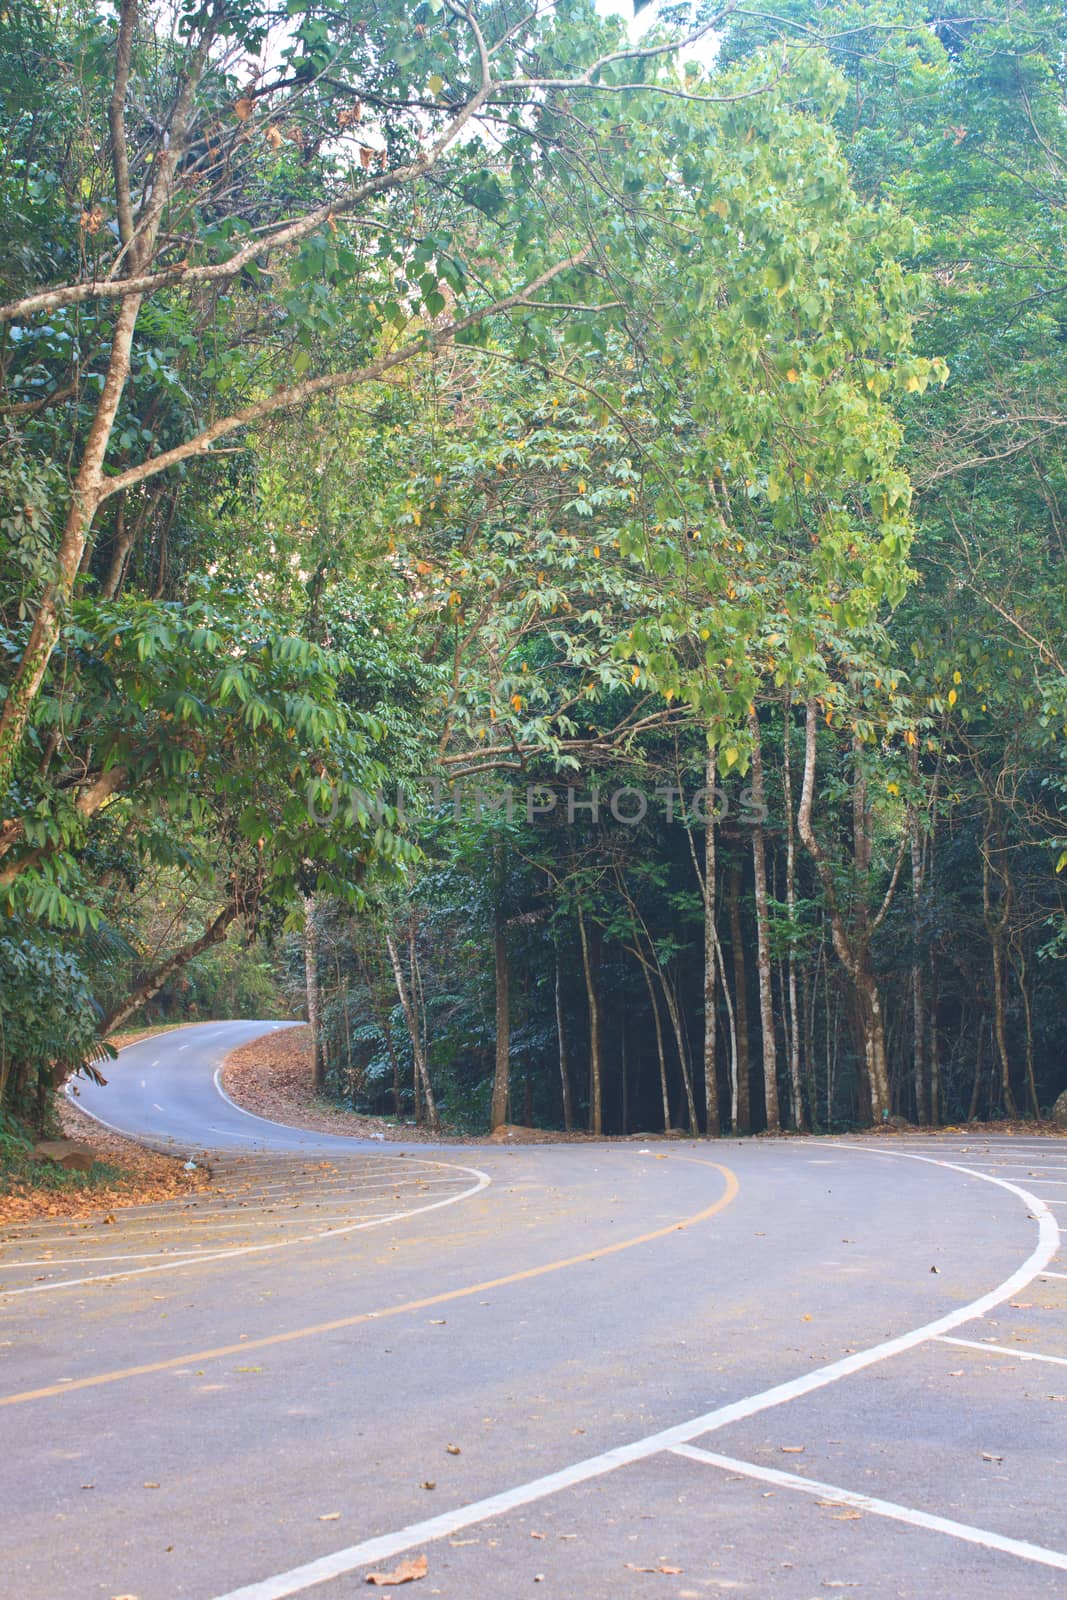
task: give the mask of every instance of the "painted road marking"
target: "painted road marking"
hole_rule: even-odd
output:
[[[1014,1168],[1020,1169],[1028,1176],[1040,1179],[1042,1172],[1054,1171],[1067,1172],[1067,1167],[1061,1161],[1051,1165],[1043,1165],[1037,1171],[1038,1163],[1031,1161],[1009,1161],[1005,1160],[988,1162],[968,1161],[968,1166],[975,1169],[986,1169],[997,1171]],[[900,1154],[910,1154],[910,1152],[896,1152]],[[871,1148],[854,1146],[851,1148]]]
[[[813,1479],[711,1452],[689,1445],[680,1445],[672,1451],[674,1455],[715,1467],[730,1473],[829,1500],[868,1513],[948,1536],[989,1549],[1062,1570],[1067,1570],[1067,1553],[1008,1537],[953,1520]]]
[[[244,1188],[245,1179],[240,1171],[211,1190],[192,1192],[184,1199],[123,1207],[117,1216],[123,1239],[132,1237],[138,1229],[155,1235],[166,1227],[181,1229],[210,1222],[212,1218],[236,1220],[280,1202],[269,1199],[272,1191],[301,1195],[290,1209],[311,1209],[315,1204],[358,1202],[378,1190],[390,1191],[399,1200],[398,1188],[415,1186],[429,1191],[457,1181],[451,1177],[417,1176],[409,1165],[397,1170],[397,1177],[367,1180],[351,1174],[347,1179],[324,1177],[321,1183],[294,1181],[291,1190],[283,1183],[262,1183],[252,1178]],[[93,1235],[98,1223],[88,1217],[72,1228],[70,1219],[57,1220],[37,1219],[4,1227],[4,1242],[11,1245],[26,1242],[80,1240]],[[466,1172],[478,1169],[448,1167],[443,1163],[423,1162],[429,1167]],[[232,1183],[243,1187],[226,1188]],[[373,1196],[380,1202],[384,1195]]]
[[[1041,1199],[1009,1181],[959,1165],[901,1151],[872,1150],[870,1146],[852,1145],[854,1149],[895,1159],[909,1159],[978,1178],[1018,1196],[1038,1223],[1038,1239],[1028,1258],[1002,1283],[973,1302],[917,1328],[801,1376],[640,1439],[574,1463],[565,1468],[439,1516],[363,1542],[219,1596],[214,1600],[282,1600],[371,1563],[389,1559],[414,1547],[447,1536],[498,1515],[535,1502],[638,1461],[687,1444],[705,1434],[799,1398],[927,1342],[986,1313],[1020,1291],[1040,1273],[1061,1245],[1056,1219]],[[67,1392],[68,1384],[46,1392]],[[244,1351],[255,1346],[247,1342],[236,1348]]]
[[[175,1258],[190,1256],[200,1257],[204,1252],[202,1248],[191,1250],[161,1250],[122,1254],[77,1256],[66,1258],[48,1258],[0,1263],[0,1271],[28,1270],[32,1268],[54,1268],[59,1266],[80,1265],[91,1262],[107,1262],[146,1259],[157,1259],[167,1256]]]
[[[700,1212],[634,1238],[604,1245],[600,1248],[500,1277],[405,1303],[224,1346],[0,1397],[0,1407],[56,1396],[215,1359],[220,1359],[241,1352],[276,1346],[463,1299],[498,1288],[535,1279],[566,1268],[595,1261],[665,1237],[711,1219],[732,1202],[738,1193],[739,1183],[731,1170],[715,1162],[695,1162],[718,1171],[725,1181],[724,1191],[718,1200]],[[276,1248],[274,1244],[247,1247],[200,1258],[207,1260]],[[57,1285],[40,1285],[5,1292],[16,1294],[66,1287],[77,1280]],[[131,1276],[165,1269],[153,1267],[110,1276]],[[449,1199],[421,1209],[414,1215],[454,1202]],[[491,1181],[482,1173],[485,1182],[477,1187],[483,1187]],[[339,1229],[333,1233],[349,1232],[353,1229]],[[174,1263],[173,1267],[197,1263]],[[81,1282],[102,1281],[94,1277]]]
[[[973,1349],[984,1352],[1009,1356],[1024,1360],[1036,1361],[1067,1366],[1067,1358],[1026,1351],[1018,1348],[997,1343],[989,1343],[959,1338],[943,1337],[939,1342]]]
[[[52,1283],[35,1284],[0,1291],[0,1298],[5,1299],[18,1295],[49,1292],[162,1271],[176,1271],[196,1264],[290,1247],[295,1244],[319,1242],[376,1226],[403,1220],[457,1203],[478,1193],[491,1183],[489,1176],[478,1169],[456,1167],[456,1171],[464,1171],[476,1176],[477,1180],[473,1185],[457,1194],[421,1206],[288,1239],[212,1251],[189,1260],[169,1260],[159,1265],[112,1273],[104,1273]],[[51,1391],[44,1390],[23,1396],[0,1398],[0,1406],[21,1398],[36,1398]],[[109,1375],[95,1379],[78,1381],[72,1387],[87,1386],[97,1382],[109,1381]],[[160,1370],[178,1363],[166,1362],[161,1364]],[[131,1373],[155,1369],[131,1369]]]

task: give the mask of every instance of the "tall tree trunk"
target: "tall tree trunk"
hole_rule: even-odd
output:
[[[1024,951],[1020,946],[1016,966],[1016,973],[1024,1011],[1025,1033],[1026,1079],[1028,1114],[1036,1119],[1040,1119],[1040,1109],[1036,1087],[1034,1053],[1034,1040],[1032,1010],[1027,980],[1027,964]]]
[[[708,1136],[716,1136],[721,1132],[717,1064],[717,1000],[718,944],[715,925],[716,903],[716,873],[715,794],[717,772],[715,747],[709,740],[706,750],[705,777],[705,833],[703,879],[704,945],[704,1024],[703,1047],[705,1126]]]
[[[971,1094],[967,1116],[967,1122],[974,1122],[978,1111],[983,1065],[983,1057],[985,1034],[985,1017],[983,1013],[979,1022],[976,1044],[975,1061],[975,1068]]]
[[[106,1037],[159,992],[168,979],[195,957],[223,940],[238,914],[238,903],[235,897],[224,907],[202,933],[173,953],[150,973],[143,976],[131,991],[103,1017],[99,1025],[101,1037]]]
[[[583,910],[579,901],[577,913],[582,960],[588,1003],[590,1034],[589,1075],[589,1130],[595,1135],[600,1136],[603,1126],[601,1017],[595,970],[590,948],[591,943]]]
[[[401,1102],[400,1062],[393,1039],[391,1023],[387,1014],[384,1022],[383,1033],[392,1071],[392,1090],[394,1115],[399,1119]]]
[[[114,533],[109,568],[101,586],[101,596],[106,599],[116,599],[122,583],[128,556],[134,540],[133,528],[126,525],[126,491],[121,491],[116,498]]]
[[[983,876],[983,901],[984,917],[991,944],[994,982],[994,1030],[999,1068],[1001,1101],[1004,1114],[1011,1119],[1018,1115],[1011,1085],[1011,1066],[1006,1027],[1006,983],[1003,939],[1011,908],[1011,885],[1007,873],[998,873],[1003,887],[1000,912],[994,916],[992,903],[990,850],[993,844],[992,829],[988,829],[982,850]]]
[[[563,1116],[565,1132],[573,1131],[573,1108],[572,1091],[567,1050],[561,961],[557,947],[555,958],[555,1007],[557,1030],[559,1068],[561,1083]]]
[[[863,892],[857,898],[861,902],[857,926],[850,935],[840,908],[832,867],[813,829],[812,816],[816,770],[817,707],[813,698],[808,700],[806,711],[803,783],[798,816],[798,832],[814,863],[826,901],[834,950],[852,983],[863,1041],[867,1109],[873,1123],[880,1124],[888,1119],[890,1109],[884,1015],[877,981],[871,964],[869,940],[870,926]],[[866,792],[858,770],[853,785],[853,844],[856,872],[867,875],[870,859],[866,817]]]
[[[942,1119],[940,1058],[938,1020],[939,994],[937,986],[937,975],[935,970],[933,992],[930,998],[929,1011],[929,1034],[927,1056],[929,1066],[930,1088],[930,1112],[931,1122],[936,1126],[940,1126]]]
[[[716,929],[715,932],[717,967],[727,1013],[728,1037],[730,1048],[729,1082],[730,1125],[732,1131],[736,1132],[737,1126],[739,1091],[739,1068],[738,1039],[733,1002],[726,976],[724,957]]]
[[[510,1002],[508,957],[505,921],[501,907],[497,904],[494,917],[495,1013],[495,1065],[491,1104],[490,1126],[492,1131],[504,1125],[508,1119],[510,1056]]]
[[[913,793],[909,800],[907,815],[912,885],[912,952],[911,975],[913,1079],[916,1119],[920,1125],[927,1121],[928,1101],[926,1062],[926,1033],[924,965],[921,953],[923,918],[924,861],[917,796]],[[913,787],[917,789],[919,776],[918,746],[910,746],[909,751],[909,765]]]
[[[690,1133],[696,1138],[699,1134],[699,1125],[684,1024],[676,992],[666,972],[660,966],[659,973],[662,990],[673,1032],[680,1064]]]
[[[783,749],[783,800],[786,828],[786,901],[790,924],[790,938],[786,966],[789,1022],[788,1057],[793,1127],[802,1131],[806,1125],[801,1068],[801,1033],[798,1000],[795,934],[797,911],[796,876],[796,833],[793,809],[791,755],[790,747],[793,724],[792,695],[787,693],[784,704]]]
[[[670,1132],[671,1120],[663,1033],[658,1004],[651,972],[645,962],[638,957],[648,990],[654,1024],[662,1105],[664,1132]]]
[[[777,1054],[774,1022],[767,889],[765,836],[762,821],[752,824],[753,861],[755,886],[754,891],[757,937],[757,965],[761,1024],[764,1091],[766,1126],[769,1132],[778,1132],[781,1127],[777,1085]],[[760,816],[765,805],[765,787],[758,717],[753,711],[748,718],[752,745],[752,801]]]
[[[629,1115],[629,1047],[625,995],[625,991],[620,997],[620,1044],[619,1049],[621,1092],[621,1131],[624,1136],[628,1133]]]
[[[751,1132],[750,1085],[750,1044],[748,1023],[746,962],[740,912],[742,869],[740,861],[735,859],[731,865],[727,881],[727,892],[734,977],[734,1003],[738,1049],[737,1098],[737,1113],[734,1131],[744,1133]]]
[[[73,592],[89,529],[103,493],[103,462],[121,399],[129,374],[132,343],[142,297],[132,296],[121,301],[115,321],[103,391],[88,434],[81,464],[73,485],[66,523],[56,558],[55,574],[41,597],[28,640],[0,712],[0,795],[7,794],[28,721],[60,633],[62,617]]]
[[[913,951],[911,967],[911,988],[913,1033],[912,1042],[914,1093],[917,1123],[922,1124],[927,1121],[926,1053],[925,1049],[926,1029],[923,964],[920,953],[923,884],[922,853],[917,810],[913,804],[909,809],[909,841],[911,857],[912,887],[912,929]]]
[[[104,381],[72,485],[69,509],[52,576],[40,598],[29,637],[0,712],[0,797],[8,792],[31,713],[59,636],[63,616],[73,593],[94,516],[107,491],[105,459],[131,365],[131,351],[143,296],[133,293],[121,299],[114,320]],[[125,269],[131,277],[145,270],[152,260],[176,170],[185,153],[193,98],[218,24],[211,20],[195,47],[175,101],[165,137],[154,156],[152,187],[135,232],[125,142],[125,106],[133,43],[138,21],[138,0],[123,0],[120,11],[114,90],[109,111],[116,208],[126,248]]]
[[[399,950],[392,933],[387,931],[385,938],[398,995],[404,1015],[412,1051],[415,1077],[425,1105],[427,1118],[431,1131],[440,1132],[440,1124],[425,1055],[423,1033],[416,1007],[415,997],[404,976]]]
[[[306,1003],[312,1050],[312,1078],[315,1091],[321,1094],[325,1088],[325,1062],[322,1044],[321,1013],[321,993],[319,973],[319,945],[316,900],[313,894],[303,896],[304,914],[304,952]]]

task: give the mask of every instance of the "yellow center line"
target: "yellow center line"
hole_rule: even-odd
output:
[[[732,1170],[720,1164],[680,1156],[675,1158],[714,1168],[724,1179],[724,1193],[710,1206],[679,1221],[632,1238],[485,1281],[392,1306],[156,1361],[119,1369],[0,1397],[0,1407],[65,1395],[77,1391],[211,1361],[359,1326],[366,1323],[431,1308],[584,1264],[649,1243],[706,1222],[726,1208],[736,1197],[740,1186]]]

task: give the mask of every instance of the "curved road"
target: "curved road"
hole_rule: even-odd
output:
[[[1067,1265],[1056,1219],[1067,1214],[1067,1144],[1056,1139],[783,1140],[413,1148],[304,1132],[250,1116],[220,1095],[214,1077],[227,1050],[271,1025],[218,1022],[155,1037],[124,1052],[106,1088],[82,1086],[81,1105],[116,1128],[176,1151],[209,1151],[215,1181],[204,1195],[81,1223],[43,1221],[8,1229],[0,1255],[0,1408],[6,1444],[0,1469],[0,1572],[18,1600],[351,1598],[373,1571],[445,1600],[630,1600],[630,1596],[812,1600],[835,1592],[880,1600],[1045,1600],[1067,1586]]]
[[[278,1031],[291,1024],[245,1021],[198,1024],[155,1035],[122,1050],[117,1061],[106,1066],[107,1085],[102,1086],[78,1080],[76,1103],[84,1110],[119,1131],[158,1147],[192,1153],[201,1150],[298,1151],[331,1148],[351,1153],[354,1142],[346,1138],[309,1132],[270,1122],[246,1112],[225,1097],[218,1082],[223,1061],[234,1048],[268,1031]]]

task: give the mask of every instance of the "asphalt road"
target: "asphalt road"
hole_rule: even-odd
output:
[[[217,1023],[154,1038],[124,1053],[106,1089],[82,1089],[82,1105],[116,1127],[185,1152],[213,1151],[214,1187],[197,1199],[114,1213],[114,1221],[36,1223],[7,1229],[0,1258],[0,1591],[19,1600],[352,1598],[369,1575],[424,1556],[427,1570],[403,1594],[470,1600],[744,1597],[786,1600],[831,1596],[1038,1600],[1067,1593],[1067,1261],[1056,1224],[1067,1208],[1067,1144],[1061,1140],[929,1138],[431,1148],[368,1144],[293,1130],[249,1116],[220,1097],[213,1076],[225,1052],[264,1025]]]

